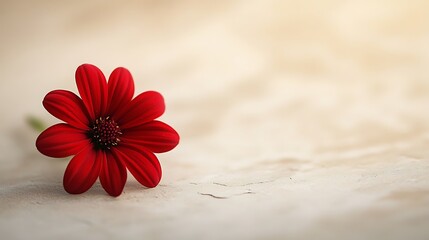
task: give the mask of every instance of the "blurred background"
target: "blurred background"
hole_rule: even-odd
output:
[[[38,1],[2,0],[0,4],[0,173],[1,231],[12,239],[29,237],[42,238],[74,233],[68,237],[89,236],[94,238],[147,236],[156,239],[182,238],[273,239],[351,238],[362,239],[423,239],[428,236],[429,210],[428,158],[429,130],[429,0],[388,0],[222,1],[62,1],[42,0]],[[123,195],[113,201],[97,185],[90,194],[75,197],[64,194],[61,184],[62,174],[69,159],[50,159],[39,154],[33,145],[38,133],[30,128],[26,120],[31,116],[42,120],[48,125],[58,122],[43,109],[41,102],[46,93],[55,89],[68,89],[77,92],[74,80],[75,69],[82,63],[96,64],[107,76],[119,65],[132,71],[136,84],[136,93],[148,90],[160,91],[166,99],[167,111],[161,119],[177,129],[182,139],[178,149],[159,156],[165,174],[160,186],[149,191],[139,187],[130,176]],[[63,226],[49,232],[44,231],[57,223]],[[64,214],[60,221],[56,215],[59,210]],[[93,205],[110,210],[91,209]],[[26,232],[17,231],[21,227],[28,227]]]

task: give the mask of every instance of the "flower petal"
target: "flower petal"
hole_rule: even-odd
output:
[[[99,178],[102,186],[109,195],[114,196],[119,196],[122,192],[124,188],[127,178],[127,171],[124,164],[117,158],[110,153],[106,151],[106,157],[103,162]]]
[[[100,69],[93,65],[87,64],[83,64],[77,68],[75,76],[76,78],[76,82],[79,92],[91,118],[94,119],[104,115],[107,107],[107,93],[108,93],[106,80],[103,74]]]
[[[75,127],[83,129],[88,129],[88,122],[89,124],[88,115],[86,109],[81,99],[75,94],[69,91],[63,90],[55,90],[48,93],[45,97],[43,101],[43,105],[47,111],[57,118],[66,122]]]
[[[134,82],[131,73],[126,69],[122,67],[117,67],[111,74],[109,78],[108,85],[108,109],[107,115],[113,115],[118,109],[120,107],[126,106],[131,100],[134,94]]]
[[[152,121],[123,131],[123,136],[121,136],[121,141],[133,143],[144,146],[153,152],[158,153],[166,152],[171,150],[177,146],[179,142],[179,136],[177,132],[171,127],[163,122],[157,121]]]
[[[105,161],[106,156],[104,152],[100,150],[95,150],[90,146],[84,149],[72,158],[65,171],[63,182],[64,187],[67,192],[73,194],[79,194],[87,191],[95,182],[99,176],[102,162]]]
[[[161,94],[157,92],[153,91],[148,91],[140,94],[130,102],[127,107],[120,110],[115,116],[115,118],[120,125],[121,129],[125,129],[140,125],[153,120],[157,118],[163,114],[165,110],[164,100]]]
[[[36,146],[39,151],[43,154],[47,156],[60,158],[61,157],[65,157],[77,154],[83,148],[91,144],[89,139],[88,139],[84,130],[77,129],[67,124],[61,123],[52,126],[47,129],[40,134],[36,141]]]
[[[157,158],[153,153],[148,150],[137,145],[131,144],[122,144],[116,148],[112,148],[112,152],[115,157],[122,160],[125,164],[127,168],[134,177],[139,182],[143,185],[150,188],[157,186],[161,178],[162,174],[161,167],[159,162]]]

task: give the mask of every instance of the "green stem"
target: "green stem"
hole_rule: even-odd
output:
[[[32,116],[28,116],[26,119],[27,124],[34,130],[38,132],[41,132],[47,128],[45,123],[40,119],[36,117]]]

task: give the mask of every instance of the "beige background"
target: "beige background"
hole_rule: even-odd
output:
[[[429,1],[362,0],[358,1],[252,1],[16,1],[0,2],[0,152],[0,235],[2,239],[118,239],[122,237],[133,239],[429,239]],[[43,109],[41,101],[46,93],[54,89],[70,89],[75,92],[74,71],[82,62],[98,65],[108,75],[116,66],[125,66],[133,72],[138,92],[151,89],[164,93],[168,110],[161,119],[176,127],[182,138],[179,147],[171,152],[159,155],[164,173],[161,183],[156,189],[144,189],[130,176],[123,194],[118,199],[107,196],[98,183],[86,195],[69,195],[62,189],[62,175],[69,159],[53,159],[43,156],[34,149],[36,134],[25,122],[26,117],[34,116],[51,124],[58,122]]]

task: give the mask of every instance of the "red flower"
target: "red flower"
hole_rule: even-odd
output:
[[[67,192],[73,194],[79,194],[88,190],[99,177],[102,186],[110,196],[118,196],[122,193],[127,177],[127,168],[141,185],[151,188],[157,186],[161,178],[161,168],[158,160],[154,153],[160,153],[172,150],[179,143],[179,135],[172,127],[160,121],[154,120],[164,113],[165,107],[163,98],[160,93],[152,91],[143,92],[133,99],[134,91],[134,83],[130,72],[124,68],[116,68],[111,74],[107,83],[103,74],[95,65],[85,64],[78,67],[76,71],[76,82],[81,98],[69,91],[63,90],[56,90],[47,94],[42,102],[44,106],[52,115],[65,122],[54,125],[42,132],[36,141],[36,147],[43,155],[59,158],[75,155],[71,160],[66,168],[63,180],[64,187]]]

